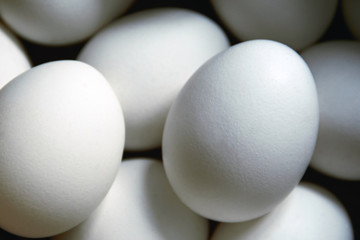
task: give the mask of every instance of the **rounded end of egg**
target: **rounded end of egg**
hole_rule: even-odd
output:
[[[227,240],[236,239],[249,240],[272,239],[306,239],[321,238],[335,240],[341,239],[344,240],[352,240],[354,239],[352,226],[348,215],[342,203],[331,193],[327,190],[317,185],[310,183],[300,183],[284,201],[267,215],[251,221],[240,223],[220,223],[212,236],[212,240]]]
[[[253,40],[236,45],[214,57],[200,68],[190,79],[180,93],[171,108],[166,122],[163,139],[163,158],[167,175],[175,191],[183,202],[197,213],[214,220],[228,222],[244,221],[258,217],[269,212],[288,195],[299,182],[309,163],[315,144],[318,128],[318,106],[316,90],[312,75],[307,65],[296,52],[283,44],[268,40]]]
[[[269,39],[281,42],[297,50],[302,50],[314,43],[323,35],[330,25],[333,18],[334,18],[338,3],[338,0],[332,0],[306,1],[300,0],[290,1],[282,0],[274,2],[266,2],[259,0],[211,0],[214,9],[222,21],[234,36],[243,41],[258,39]]]
[[[20,236],[37,238],[51,236],[67,230],[77,225],[89,216],[105,196],[115,177],[117,169],[121,161],[124,147],[124,122],[121,108],[113,91],[103,76],[96,70],[87,64],[71,60],[51,62],[37,66],[18,76],[3,88],[0,93],[0,129],[1,133],[0,150],[0,226],[5,230]]]
[[[8,0],[3,0],[1,4],[0,14],[3,20],[18,34],[29,41],[39,44],[51,46],[61,46],[75,44],[84,41],[109,22],[126,11],[133,2],[133,0],[112,0],[101,3],[97,1],[62,1],[56,0],[49,2],[45,0],[32,1],[20,0],[16,1]]]
[[[319,101],[320,117],[319,132],[316,147],[310,165],[317,170],[325,174],[336,178],[348,180],[360,180],[360,113],[354,109],[360,109],[360,96],[359,98],[360,84],[359,79],[360,71],[358,67],[360,63],[360,43],[356,41],[345,40],[338,40],[325,42],[312,46],[301,54],[309,66],[313,74],[317,88]]]
[[[229,46],[229,42],[223,30],[211,19],[195,11],[179,8],[153,8],[130,14],[116,21],[101,31],[85,45],[77,58],[95,67],[107,78],[117,95],[123,107],[126,125],[126,134],[125,149],[131,151],[142,151],[160,147],[165,120],[171,105],[176,96],[185,83],[198,67],[213,56]]]

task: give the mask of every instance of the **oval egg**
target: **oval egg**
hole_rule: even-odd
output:
[[[348,180],[360,180],[360,76],[360,45],[359,41],[341,40],[329,41],[317,44],[309,48],[302,52],[303,57],[309,66],[313,74],[318,92],[320,115],[319,133],[316,146],[313,157],[310,164],[313,168],[332,177]]]
[[[192,240],[204,240],[208,239],[209,225],[208,220],[196,214],[186,207],[177,197],[169,184],[164,171],[162,163],[158,160],[145,158],[139,158],[125,160],[119,169],[116,179],[105,199],[93,214],[85,221],[78,226],[63,234],[54,237],[53,240],[94,240],[105,239],[109,240],[124,239],[141,240],[145,239],[150,240],[179,240],[183,239]]]
[[[301,57],[292,49],[278,42],[267,40],[253,40],[236,45],[214,57],[206,63],[191,77],[178,96],[171,108],[165,124],[162,149],[165,169],[171,184],[175,191],[185,204],[201,215],[214,220],[226,222],[234,222],[243,221],[258,217],[270,211],[285,198],[298,183],[306,170],[313,152],[318,128],[318,106],[316,90],[312,75],[308,67]]]
[[[104,74],[116,93],[123,108],[126,126],[126,134],[125,149],[131,151],[142,151],[160,147],[165,120],[171,104],[182,87],[192,74],[196,71],[198,67],[211,57],[228,47],[229,43],[225,34],[219,26],[209,18],[199,13],[187,9],[171,8],[156,8],[137,12],[126,16],[114,22],[91,39],[80,52],[78,59],[92,65]]]
[[[56,61],[37,66],[15,78],[0,91],[0,227],[7,231],[20,236],[38,238],[58,234],[71,228],[78,224],[90,215],[107,193],[115,177],[117,169],[121,161],[124,145],[124,122],[121,107],[109,84],[97,70],[87,64],[76,61]]]
[[[4,21],[18,34],[29,41],[41,44],[55,46],[72,44],[77,43],[86,39],[92,35],[102,27],[126,11],[128,7],[132,4],[133,0],[79,0],[75,1],[69,0],[38,0],[34,1],[22,0],[1,0],[0,14]]]
[[[270,213],[260,218],[250,221],[242,223],[223,223],[218,225],[211,240],[286,240],[290,239],[307,240],[323,239],[332,240],[354,240],[352,225],[350,219],[342,203],[329,191],[317,185],[309,183],[302,183],[295,188],[288,198]]]
[[[338,4],[338,0],[294,0],[290,1],[284,0],[267,1],[259,0],[211,0],[214,9],[220,18],[228,28],[238,39],[243,41],[255,39],[269,39],[281,42],[291,47],[296,50],[304,49],[320,39],[320,38],[326,31],[330,25],[334,17]]]

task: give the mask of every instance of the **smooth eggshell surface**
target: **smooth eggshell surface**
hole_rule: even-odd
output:
[[[353,35],[359,40],[360,40],[360,1],[356,0],[342,0],[342,9],[344,18],[347,25],[347,26]]]
[[[120,167],[115,181],[105,199],[93,214],[84,222],[75,228],[65,233],[53,238],[53,240],[97,240],[101,239],[112,240],[126,239],[137,240],[166,240],[170,239],[175,240],[204,240],[208,239],[209,225],[207,220],[197,215],[187,208],[177,197],[171,188],[167,179],[161,162],[153,159],[143,159],[129,159],[123,162]]]
[[[0,22],[0,89],[15,77],[31,68],[31,64],[29,60],[25,51],[16,37],[7,29]]]
[[[341,203],[332,193],[321,187],[313,184],[305,183],[301,183],[290,195],[283,203],[270,213],[262,217],[248,222],[240,223],[223,223],[218,226],[213,235],[212,240],[287,240],[316,240],[320,239],[333,240],[350,240],[354,239],[352,227],[349,217],[345,209]]]
[[[34,1],[28,0],[1,0],[0,14],[4,21],[18,34],[28,40],[39,44],[52,45],[63,45],[76,43],[84,40],[89,37],[102,27],[121,14],[127,9],[134,0],[74,0],[38,0]]]
[[[191,78],[181,91],[171,108],[166,122],[163,140],[163,156],[166,172],[172,186],[182,201],[196,212],[210,219],[226,222],[235,222],[248,220],[262,215],[270,211],[285,198],[298,183],[306,170],[313,152],[318,128],[318,106],[316,90],[312,75],[307,65],[295,51],[280,43],[268,40],[253,40],[236,45],[214,57],[200,68]]]
[[[88,217],[106,195],[115,177],[117,169],[122,157],[124,142],[124,122],[121,108],[109,84],[99,72],[87,64],[75,61],[59,61],[48,63],[35,67],[15,78],[0,91],[0,227],[14,234],[27,237],[43,237],[58,234],[75,226]]]
[[[360,43],[355,41],[331,41],[317,44],[303,52],[302,55],[312,71],[318,91],[320,114],[319,134],[313,158],[310,164],[312,167],[330,176],[350,180],[360,180],[360,67]]]
[[[330,25],[336,11],[338,0],[280,0],[267,1],[259,0],[211,0],[213,6],[220,18],[234,35],[241,40],[264,39],[269,39],[281,42],[297,50],[301,50],[315,42],[322,36]]]
[[[126,126],[126,134],[125,149],[134,151],[145,150],[160,147],[164,123],[171,104],[182,87],[192,74],[196,71],[198,67],[211,57],[229,46],[228,40],[219,26],[207,17],[189,10],[173,8],[162,8],[145,10],[123,17],[106,28],[91,39],[80,53],[78,59],[88,63],[98,69],[108,80],[117,94],[123,108]]]

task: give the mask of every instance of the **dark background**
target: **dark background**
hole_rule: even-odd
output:
[[[328,177],[310,168],[304,174],[303,180],[319,184],[330,191],[342,202],[350,217],[353,225],[355,239],[360,239],[360,199],[359,195],[360,185],[360,181],[344,181]],[[146,0],[137,0],[127,12],[127,14],[144,9],[158,7],[179,7],[191,9],[204,14],[217,22],[226,32],[232,44],[240,42],[234,38],[226,29],[222,23],[220,22],[208,0],[198,0],[194,1],[186,0],[154,0],[150,1]],[[65,47],[46,47],[34,44],[22,39],[21,40],[31,59],[34,66],[50,61],[76,58],[84,43],[74,45]],[[339,6],[335,17],[330,27],[320,41],[324,41],[338,39],[353,39],[346,26]],[[153,151],[141,152],[124,152],[124,158],[141,157],[153,157],[161,159],[161,149],[151,150]],[[6,233],[0,229],[0,240],[26,239]],[[216,226],[216,222],[211,222],[211,231]]]

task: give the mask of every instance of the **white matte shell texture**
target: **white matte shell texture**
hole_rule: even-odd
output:
[[[125,12],[134,0],[50,0],[1,0],[0,14],[4,21],[18,34],[28,40],[39,44],[52,45],[64,45],[76,43],[86,39],[118,16]]]
[[[87,64],[75,61],[56,61],[37,66],[22,74],[6,85],[0,92],[0,227],[9,232],[26,237],[44,237],[58,234],[75,226],[88,217],[103,199],[110,188],[122,157],[124,142],[124,125],[122,111],[116,97],[107,81],[97,70]]]
[[[314,168],[325,174],[338,178],[349,180],[360,180],[360,67],[360,43],[356,41],[330,41],[315,45],[302,53],[302,55],[312,71],[314,77],[318,92],[320,115],[319,135],[313,157],[310,164]]]
[[[0,23],[0,89],[18,75],[24,72],[29,69],[30,69],[31,65],[30,61],[25,51],[20,42],[5,26]]]
[[[300,56],[290,48],[278,42],[267,40],[253,40],[236,45],[212,58],[195,73],[183,88],[170,110],[165,127],[163,141],[163,159],[167,175],[175,191],[184,203],[196,212],[210,219],[227,222],[245,221],[262,215],[270,211],[287,196],[298,183],[307,167],[314,149],[318,127],[318,106],[315,85],[310,70]]]
[[[209,225],[208,220],[194,213],[183,204],[174,193],[167,179],[161,162],[153,159],[140,159],[129,159],[123,162],[120,167],[115,181],[105,199],[93,214],[83,223],[69,231],[53,238],[53,240],[97,240],[101,239],[112,240],[126,239],[137,240],[208,240]]]
[[[88,63],[98,69],[108,80],[116,93],[123,108],[126,126],[126,134],[125,149],[134,151],[145,150],[160,147],[165,120],[171,104],[180,90],[193,73],[206,61],[213,56],[228,47],[229,43],[225,34],[219,26],[209,18],[194,11],[175,8],[161,8],[159,9],[149,9],[126,16],[113,23],[91,39],[80,53],[78,59]]]
[[[336,11],[338,0],[274,0],[270,1],[258,0],[211,0],[216,12],[227,27],[236,37],[242,41],[256,39],[269,39],[281,42],[297,50],[303,49],[317,41],[323,35],[330,25]]]
[[[352,226],[349,217],[344,207],[338,199],[331,193],[322,187],[312,184],[306,183],[302,183],[290,194],[291,195],[273,211],[263,217],[250,221],[242,223],[224,223],[219,225],[215,231],[211,240],[290,240],[317,240],[321,239],[332,240],[354,240]]]

